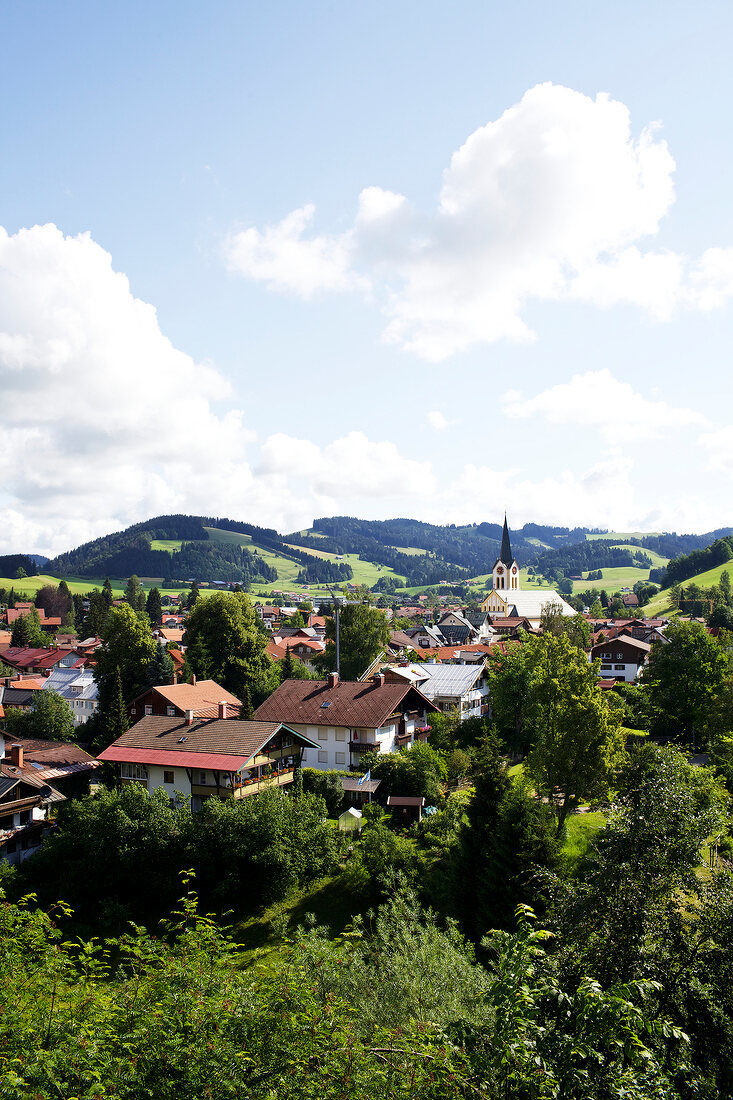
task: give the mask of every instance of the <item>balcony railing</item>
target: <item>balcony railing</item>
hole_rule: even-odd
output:
[[[358,741],[349,741],[349,747],[351,752],[379,751],[379,743],[376,741],[369,741],[362,740]]]

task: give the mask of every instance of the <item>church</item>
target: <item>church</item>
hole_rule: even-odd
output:
[[[527,618],[533,629],[539,628],[542,612],[547,604],[558,604],[564,616],[572,616],[577,613],[556,590],[543,589],[521,590],[519,566],[512,553],[506,516],[505,514],[500,554],[492,569],[492,589],[481,604],[481,609],[493,618]]]

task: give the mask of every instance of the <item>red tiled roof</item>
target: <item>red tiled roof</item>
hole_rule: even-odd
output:
[[[369,681],[365,683],[339,680],[333,687],[328,681],[285,680],[276,690],[255,712],[255,719],[298,724],[376,728],[381,727],[393,713],[407,703],[432,712],[436,709],[423,694],[411,685],[403,683]]]
[[[205,752],[185,753],[179,750],[156,750],[114,745],[100,753],[100,759],[109,762],[152,764],[199,768],[222,771],[236,771],[245,764],[251,755],[218,754]]]

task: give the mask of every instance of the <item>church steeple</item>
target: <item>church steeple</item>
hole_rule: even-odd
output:
[[[512,554],[506,515],[505,514],[501,546],[499,560],[509,567],[513,564],[514,559]]]
[[[492,570],[492,581],[494,590],[519,590],[519,567],[512,553],[507,521],[505,513],[500,554],[496,561]]]

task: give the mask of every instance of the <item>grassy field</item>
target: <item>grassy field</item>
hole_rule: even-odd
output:
[[[295,580],[302,567],[300,563],[287,558],[257,544],[249,535],[212,528],[207,528],[212,540],[224,543],[233,543],[257,550],[262,559],[277,570],[278,580],[271,583],[253,585],[252,594],[266,597],[271,596],[274,590],[285,590],[299,593],[306,597],[329,596],[328,588],[318,585],[307,587],[295,584]],[[371,588],[382,576],[394,576],[400,584],[404,584],[404,578],[397,574],[390,568],[363,561],[356,554],[346,554],[340,557],[323,551],[313,551],[308,548],[307,552],[316,557],[349,564],[353,571],[353,583],[365,585]],[[293,545],[293,549],[304,549]]]
[[[586,541],[603,540],[626,540],[630,538],[642,538],[646,536],[657,536],[661,532],[645,532],[612,532],[596,534],[586,534]],[[650,553],[650,551],[645,550],[645,552]]]
[[[733,579],[733,562],[728,562],[698,574],[682,583],[682,587],[693,583],[703,588],[708,588],[719,584],[722,573],[727,570]],[[662,589],[645,607],[645,613],[650,617],[662,615],[677,615],[679,611],[671,605],[670,589]]]

